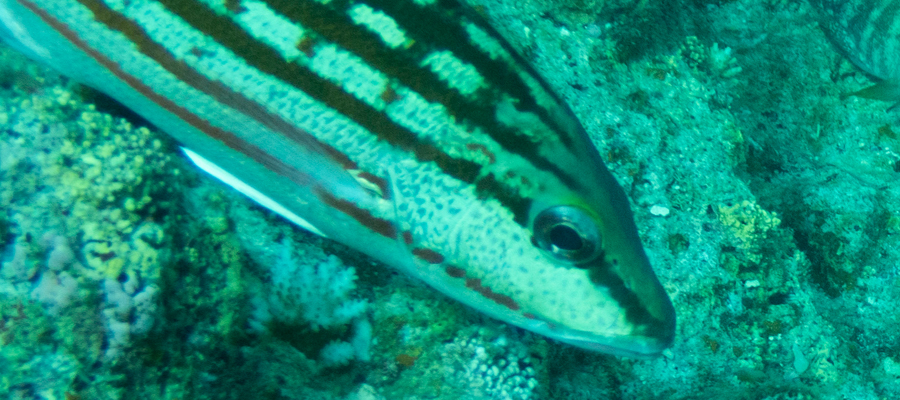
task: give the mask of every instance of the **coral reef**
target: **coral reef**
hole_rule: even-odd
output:
[[[272,334],[270,325],[284,325],[294,327],[308,326],[311,333],[339,329],[353,323],[353,335],[349,341],[333,340],[320,349],[320,358],[327,367],[345,365],[354,359],[368,361],[371,336],[371,327],[365,316],[367,301],[350,298],[356,277],[353,268],[346,268],[337,257],[301,252],[296,254],[290,242],[283,242],[280,247],[277,263],[271,266],[271,282],[258,292],[261,297],[254,299],[255,310],[250,324],[261,333]],[[319,249],[309,249],[313,252]]]

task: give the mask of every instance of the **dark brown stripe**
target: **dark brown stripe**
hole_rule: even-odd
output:
[[[481,166],[470,161],[449,156],[431,144],[420,141],[416,134],[390,120],[386,115],[359,100],[336,85],[295,63],[286,63],[275,50],[256,40],[230,19],[219,15],[202,5],[192,0],[160,0],[160,3],[194,27],[232,51],[250,65],[301,90],[310,96],[327,105],[394,146],[413,153],[420,162],[433,161],[446,173],[464,182],[473,183],[478,174]]]
[[[188,124],[230,148],[243,154],[253,159],[275,173],[285,177],[300,185],[310,185],[314,181],[304,173],[293,168],[255,146],[246,142],[229,132],[213,126],[209,122],[152,90],[139,79],[127,73],[116,63],[89,45],[63,23],[55,18],[30,0],[18,0],[21,5],[35,14],[49,26],[66,38],[75,46],[97,62],[115,76],[152,102],[179,118]]]
[[[541,142],[535,142],[533,137],[499,123],[495,116],[499,93],[485,89],[477,91],[474,100],[470,100],[438,78],[429,68],[418,66],[423,58],[434,50],[449,50],[458,58],[473,65],[490,85],[517,99],[516,106],[519,111],[535,113],[553,131],[567,148],[573,144],[570,134],[581,134],[566,131],[537,104],[530,90],[515,71],[515,67],[503,62],[493,60],[466,40],[467,34],[461,25],[453,22],[455,18],[468,18],[497,39],[527,73],[531,74],[559,104],[563,104],[549,87],[506,41],[480,18],[465,12],[466,8],[455,1],[443,2],[440,6],[441,13],[433,12],[431,7],[421,8],[409,2],[387,1],[369,1],[375,10],[383,10],[404,28],[407,36],[413,38],[414,46],[399,51],[389,48],[377,34],[354,24],[347,14],[347,10],[352,5],[349,1],[335,0],[326,5],[310,1],[282,0],[266,0],[267,4],[282,15],[314,30],[325,38],[358,55],[370,65],[422,95],[427,101],[442,104],[456,121],[469,121],[481,127],[484,132],[508,151],[529,160],[535,167],[552,173],[570,187],[576,187],[578,182],[540,154]]]
[[[151,39],[144,29],[129,19],[107,7],[99,0],[77,0],[83,5],[93,12],[96,20],[114,30],[120,32],[131,40],[137,47],[140,52],[149,57],[180,80],[213,98],[218,102],[226,105],[235,111],[246,115],[301,146],[328,157],[345,168],[353,168],[355,164],[341,152],[325,143],[321,142],[310,134],[269,111],[258,103],[229,88],[218,81],[211,80],[182,61],[178,60],[162,46]]]
[[[493,198],[500,202],[506,208],[514,214],[515,221],[522,226],[528,226],[529,215],[532,199],[523,197],[516,193],[514,188],[501,184],[492,173],[479,179],[476,183],[475,189],[479,198]]]
[[[413,239],[412,235],[410,231],[403,231],[402,234],[403,239],[405,244],[410,245],[413,243]]]
[[[464,159],[451,157],[433,144],[424,142],[413,132],[391,121],[389,117],[356,98],[336,85],[295,63],[286,63],[276,51],[257,41],[228,18],[219,16],[204,7],[199,7],[190,0],[161,0],[171,11],[185,18],[188,23],[230,49],[251,65],[294,86],[345,115],[392,145],[413,153],[420,162],[433,161],[447,174],[467,183],[474,183],[481,169],[479,164]],[[506,132],[495,133],[492,137],[505,147],[531,161],[536,167],[554,174],[569,187],[577,187],[576,180],[556,166],[537,154],[537,145],[531,141]],[[517,215],[516,219],[523,227],[527,224],[529,200],[518,196],[518,190],[491,179],[480,186],[481,196],[496,198]],[[296,11],[290,16],[297,17],[310,13],[316,18],[305,17],[313,22],[320,17],[330,22],[317,23],[316,28],[335,32],[341,27],[353,26],[349,20],[336,19],[307,1],[295,4]],[[348,44],[361,39],[363,34],[333,33],[334,38]],[[429,83],[428,87],[440,87]],[[405,61],[396,59],[397,64]],[[347,38],[339,35],[352,35]],[[191,8],[185,5],[194,4]]]
[[[446,273],[450,276],[456,278],[463,278],[467,275],[464,269],[454,266],[447,266],[445,269]]]
[[[495,87],[518,100],[517,105],[521,110],[533,112],[550,126],[560,131],[554,120],[536,102],[529,87],[522,80],[516,71],[518,66],[536,78],[545,91],[558,102],[563,104],[553,91],[518,54],[501,35],[468,7],[457,0],[439,0],[436,5],[423,7],[408,1],[384,0],[369,0],[367,3],[377,10],[382,10],[396,21],[416,43],[428,43],[434,49],[447,49],[460,59],[472,65]],[[513,58],[517,65],[512,65],[499,60],[494,60],[467,40],[468,35],[461,23],[468,20],[496,39]],[[567,146],[572,143],[563,137],[563,141]],[[343,4],[346,0],[336,2]]]
[[[390,221],[373,216],[369,210],[363,209],[358,207],[351,201],[340,199],[323,190],[316,189],[315,193],[323,202],[349,216],[370,230],[388,238],[397,239],[397,234],[396,229]]]
[[[459,117],[469,108],[469,101],[461,94],[450,87],[429,69],[418,64],[430,51],[424,43],[416,42],[410,47],[398,51],[389,47],[378,34],[353,22],[347,11],[352,5],[342,1],[333,1],[326,5],[311,1],[283,0],[264,0],[272,9],[286,18],[312,30],[323,38],[338,45],[362,58],[366,63],[392,77],[421,95],[428,101],[443,104],[454,116]],[[480,115],[478,119],[469,117],[484,124],[497,123],[489,116]],[[482,88],[480,96],[495,96]]]
[[[494,164],[496,161],[496,157],[493,153],[488,150],[486,146],[476,143],[471,143],[466,145],[466,149],[473,151],[477,151],[488,157],[489,161],[488,165],[489,164]]]
[[[369,107],[329,82],[295,64],[285,64],[275,51],[255,41],[229,19],[207,15],[211,18],[218,18],[214,27],[198,17],[195,26],[221,42],[232,43],[230,47],[242,49],[248,63],[253,64],[254,55],[265,61],[256,65],[266,72],[287,81],[292,81],[302,90],[326,103],[344,105],[337,109],[356,121],[389,142],[408,151],[412,151],[421,162],[433,161],[446,173],[468,183],[474,183],[481,167],[476,163],[462,159],[454,159],[431,144],[419,143],[415,134],[393,123],[383,114]],[[220,102],[243,112],[298,143],[328,156],[346,168],[355,168],[355,164],[341,152],[319,141],[312,136],[269,112],[257,103],[235,92],[218,82],[212,81],[189,66],[173,57],[166,49],[151,39],[142,28],[131,21],[94,0],[79,0],[94,13],[97,20],[126,35],[137,45],[138,49],[181,80],[208,94]],[[524,226],[527,222],[527,200],[510,194],[516,193],[513,188],[507,188],[489,177],[480,183],[479,192],[485,197],[496,197],[517,215],[517,221]],[[270,161],[263,163],[273,169],[285,170],[285,163]],[[194,15],[199,13],[198,9],[209,12],[206,8],[195,7],[191,11],[179,10]],[[178,0],[165,2],[182,5]],[[210,32],[220,33],[218,38]]]
[[[489,287],[486,287],[481,284],[481,279],[467,278],[465,284],[466,287],[473,290],[498,304],[505,306],[513,311],[519,310],[520,306],[509,296],[492,291]]]
[[[414,248],[411,253],[418,258],[431,264],[441,264],[444,260],[445,257],[433,250],[425,248]]]
[[[456,278],[465,278],[465,286],[470,289],[493,301],[498,304],[505,306],[515,312],[521,308],[516,301],[509,296],[495,292],[488,287],[482,285],[482,280],[477,278],[466,278],[466,271],[461,268],[453,266],[445,266],[445,272],[450,276]]]

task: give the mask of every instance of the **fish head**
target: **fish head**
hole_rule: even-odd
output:
[[[559,279],[550,279],[545,285],[556,288],[557,295],[534,305],[540,309],[530,329],[579,347],[600,352],[633,357],[655,356],[671,345],[674,337],[675,319],[674,310],[668,296],[653,271],[633,227],[628,224],[632,219],[629,210],[604,211],[605,207],[592,207],[588,202],[574,202],[569,204],[540,206],[531,222],[532,244],[542,256],[538,262]]]
[[[630,206],[624,192],[600,160],[593,146],[582,146],[569,157],[569,163],[579,171],[568,185],[548,186],[531,204],[527,228],[530,232],[530,244],[540,257],[534,257],[539,269],[551,271],[540,285],[555,293],[548,298],[536,297],[531,329],[570,344],[600,352],[637,357],[656,355],[671,345],[674,337],[675,315],[671,301],[654,273],[639,237]]]
[[[461,213],[454,214],[442,223],[436,213],[428,215],[431,226],[451,226],[437,231],[451,234],[430,239],[431,247],[447,257],[438,258],[443,271],[419,275],[423,280],[454,298],[496,318],[557,340],[597,352],[640,358],[658,355],[672,344],[675,330],[675,312],[670,300],[655,274],[642,245],[625,193],[600,160],[593,145],[575,146],[578,150],[551,160],[559,169],[555,172],[526,167],[518,168],[511,160],[506,169],[493,175],[508,178],[498,183],[476,185],[476,193],[467,194],[461,189],[457,204],[473,199]],[[529,179],[513,193],[504,193],[499,187],[514,188],[523,176]],[[414,234],[413,248],[423,245]],[[440,198],[454,198],[453,194],[446,193]]]

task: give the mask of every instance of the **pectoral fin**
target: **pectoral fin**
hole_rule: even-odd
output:
[[[277,202],[264,194],[253,188],[233,175],[196,153],[182,146],[181,149],[190,160],[196,165],[203,170],[245,195],[259,204],[280,215],[299,226],[323,237],[328,237],[310,223],[281,205]]]
[[[844,97],[853,96],[876,100],[897,102],[900,101],[900,80],[896,79],[885,79],[873,85],[855,92],[844,95]]]

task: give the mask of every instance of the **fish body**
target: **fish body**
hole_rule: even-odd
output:
[[[819,0],[821,15],[820,25],[836,48],[861,70],[880,82],[874,85],[852,94],[862,97],[890,101],[900,101],[900,0]]]
[[[181,142],[187,155],[200,167],[297,224],[366,253],[495,318],[586,349],[634,357],[657,355],[672,344],[675,326],[674,309],[643,251],[625,193],[608,171],[576,118],[544,82],[480,16],[453,0],[386,1],[292,0],[0,0],[0,36],[24,53],[114,97]]]

